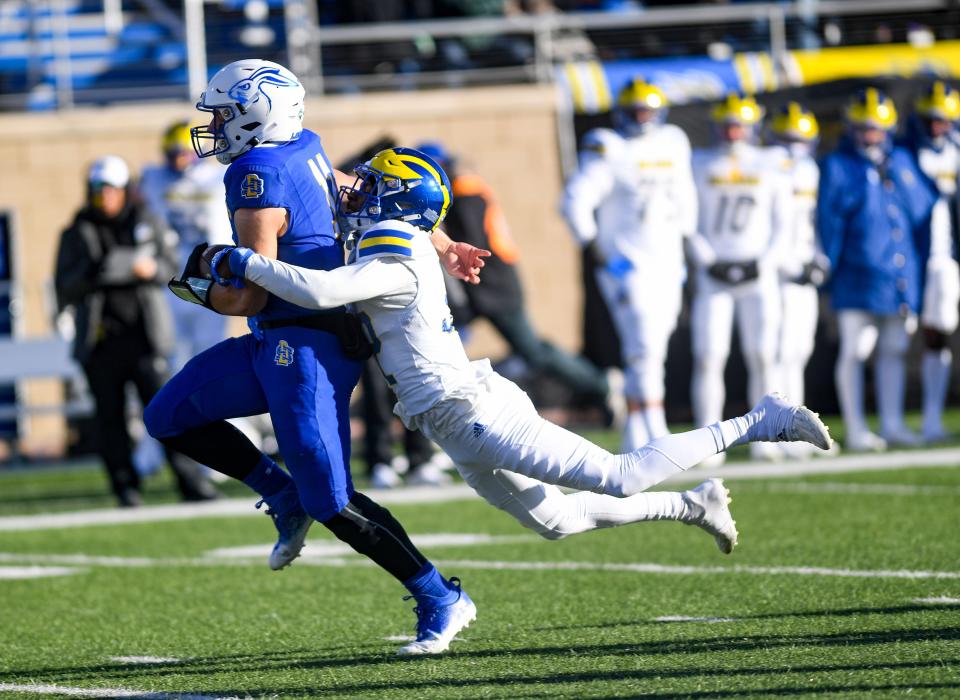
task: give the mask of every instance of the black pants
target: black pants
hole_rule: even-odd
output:
[[[584,357],[567,353],[539,337],[529,321],[524,309],[520,307],[511,309],[485,309],[481,314],[489,320],[515,353],[534,369],[550,375],[561,381],[574,391],[598,402],[603,402],[607,392],[607,382],[605,373]]]
[[[366,429],[364,437],[364,457],[370,474],[377,463],[390,464],[393,454],[393,438],[391,429],[394,417],[393,408],[397,398],[387,384],[375,360],[371,358],[365,362],[361,377],[363,389],[363,414]],[[412,470],[430,460],[433,455],[433,446],[422,433],[404,428],[403,442],[404,450]]]
[[[113,492],[121,501],[128,490],[140,490],[140,477],[134,466],[132,458],[133,445],[127,426],[126,403],[126,385],[133,382],[144,407],[159,390],[166,378],[167,363],[162,357],[152,352],[146,339],[141,332],[110,337],[98,344],[83,365],[96,407],[96,422],[99,453],[104,462]],[[216,493],[195,462],[177,452],[166,450],[167,459],[175,474],[178,487],[184,500],[202,500],[213,497]]]

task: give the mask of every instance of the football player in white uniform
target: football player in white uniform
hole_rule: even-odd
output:
[[[623,451],[631,451],[668,433],[664,412],[664,368],[669,340],[680,312],[683,277],[683,237],[695,231],[697,201],[690,165],[690,142],[678,126],[664,123],[668,103],[661,89],[636,78],[620,92],[614,114],[616,129],[597,129],[586,134],[579,171],[567,181],[562,210],[579,244],[592,247],[602,265],[597,272],[597,281],[620,338],[625,372],[625,392],[628,411],[623,434]]]
[[[826,449],[831,441],[827,429],[809,409],[790,404],[776,395],[766,396],[749,414],[686,433],[662,437],[635,451],[616,456],[540,417],[524,391],[492,371],[488,360],[469,362],[451,319],[438,257],[430,242],[430,232],[440,224],[450,201],[449,180],[436,163],[415,149],[397,148],[383,151],[357,169],[358,179],[354,188],[341,188],[341,229],[356,232],[347,266],[328,272],[305,269],[261,256],[246,248],[225,248],[208,257],[218,283],[230,283],[231,277],[244,278],[297,305],[318,310],[353,303],[370,336],[383,373],[399,398],[395,411],[410,429],[419,429],[447,452],[468,484],[493,505],[510,513],[522,524],[550,540],[585,531],[640,521],[667,519],[697,525],[714,536],[721,551],[731,552],[738,533],[727,506],[729,496],[720,479],[712,479],[685,493],[641,493],[648,488],[730,446],[756,440],[806,440]],[[576,489],[576,493],[565,494],[558,486]]]
[[[186,261],[197,244],[230,244],[232,234],[226,206],[223,180],[225,168],[211,159],[199,159],[192,148],[189,122],[173,123],[163,134],[162,147],[165,162],[161,165],[148,166],[143,169],[138,192],[151,214],[177,234],[180,259]],[[204,308],[193,304],[171,303],[176,327],[177,355],[173,364],[179,369],[188,360],[226,337],[226,316],[213,316]]]
[[[784,258],[781,268],[782,321],[778,350],[778,369],[783,392],[794,401],[803,402],[805,397],[804,370],[813,352],[819,309],[818,287],[825,280],[829,263],[818,247],[814,226],[819,172],[813,153],[819,133],[819,126],[815,115],[797,102],[790,102],[772,115],[769,124],[770,136],[781,149],[781,165],[791,178],[794,209],[792,227],[787,243],[790,255]],[[801,457],[811,453],[804,443],[784,443],[781,447],[788,456]]]
[[[960,270],[956,261],[951,232],[955,217],[947,217],[951,224],[935,228],[927,267],[921,321],[925,344],[922,369],[923,387],[923,438],[929,442],[943,441],[947,436],[941,421],[950,381],[952,360],[949,338],[957,329],[960,300]],[[954,138],[954,125],[960,118],[960,93],[939,80],[917,100],[904,145],[914,154],[921,171],[935,183],[940,195],[948,203],[950,210],[956,213],[958,177],[960,173],[960,147]]]
[[[697,274],[691,318],[694,364],[691,389],[695,424],[702,427],[721,420],[725,397],[724,370],[729,354],[733,322],[737,321],[741,345],[748,373],[748,398],[755,404],[773,385],[781,317],[779,273],[791,232],[793,204],[790,181],[773,151],[751,143],[764,113],[754,98],[733,93],[713,109],[711,117],[718,132],[718,146],[693,152],[693,171],[699,199],[699,218],[697,232],[688,238],[688,254]],[[751,447],[754,456],[775,457],[779,451]],[[719,464],[723,456],[710,461]]]

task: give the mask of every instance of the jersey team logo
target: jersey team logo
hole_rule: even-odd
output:
[[[256,173],[248,173],[245,177],[242,186],[241,195],[247,199],[253,199],[261,197],[264,192],[264,182]]]
[[[293,364],[294,358],[294,349],[284,340],[280,340],[276,348],[274,361],[277,366],[285,367]]]

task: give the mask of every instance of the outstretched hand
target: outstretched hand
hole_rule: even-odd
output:
[[[480,270],[485,264],[483,258],[493,254],[488,250],[482,249],[463,242],[452,242],[441,256],[441,260],[448,273],[455,277],[471,284],[480,284]]]

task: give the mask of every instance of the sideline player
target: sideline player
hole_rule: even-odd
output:
[[[929,253],[932,227],[945,225],[946,207],[909,152],[893,144],[892,135],[897,123],[897,113],[893,100],[877,88],[870,87],[857,93],[845,107],[846,133],[837,148],[822,160],[817,210],[817,231],[823,250],[830,260],[831,275],[828,284],[833,308],[837,313],[840,345],[835,372],[837,394],[846,427],[845,448],[852,451],[884,450],[888,444],[917,445],[921,438],[907,428],[904,418],[906,355],[920,309],[923,271]],[[875,347],[875,381],[881,435],[870,432],[865,415],[863,369]]]
[[[251,334],[223,341],[192,359],[155,397],[144,414],[151,435],[213,468],[243,481],[262,496],[281,536],[270,557],[270,568],[280,569],[297,556],[313,519],[402,582],[418,603],[417,640],[401,648],[401,653],[443,652],[455,634],[474,618],[477,610],[456,579],[446,580],[411,542],[401,525],[383,508],[353,488],[349,468],[349,400],[361,372],[356,337],[342,308],[318,315],[297,307],[254,285],[205,285],[189,280],[173,284],[179,294],[223,314],[250,317]],[[228,167],[224,179],[235,240],[271,259],[276,258],[313,269],[332,269],[344,265],[344,253],[335,222],[336,177],[316,134],[302,127],[305,91],[292,72],[273,62],[251,59],[231,63],[213,76],[197,107],[213,116],[208,126],[192,129],[195,149],[201,157],[214,156]],[[270,414],[289,475],[225,420],[266,413]],[[446,253],[446,241],[430,239]]]
[[[781,318],[779,274],[793,218],[790,182],[771,150],[753,144],[763,112],[753,97],[732,93],[711,112],[719,143],[716,147],[693,152],[693,169],[699,202],[698,232],[688,238],[688,254],[697,272],[696,291],[691,310],[691,326],[694,361],[691,388],[695,425],[703,427],[721,419],[725,398],[724,370],[730,351],[732,327],[735,320],[748,374],[748,400],[755,404],[773,385]],[[755,445],[750,448],[755,457],[775,457],[780,453],[768,445]],[[711,460],[714,464],[724,461],[722,456]]]
[[[582,246],[592,248],[601,265],[596,272],[597,281],[620,338],[624,366],[627,412],[621,448],[628,452],[669,433],[664,412],[664,373],[669,339],[674,330],[681,307],[683,278],[683,239],[696,229],[697,201],[691,170],[691,151],[688,137],[678,126],[666,124],[667,98],[659,88],[636,78],[620,91],[614,113],[615,129],[595,129],[585,136],[580,168],[567,182],[562,209],[574,236]]]
[[[790,236],[786,245],[790,254],[784,257],[781,268],[780,285],[782,304],[782,320],[778,348],[778,369],[784,394],[800,404],[805,400],[804,370],[813,352],[819,311],[819,297],[817,289],[826,279],[828,261],[819,250],[814,226],[819,172],[814,156],[814,149],[820,132],[816,116],[797,102],[789,102],[771,116],[769,129],[771,137],[780,148],[781,166],[791,177],[794,210]],[[780,446],[788,456],[805,457],[812,452],[806,443],[785,443]]]
[[[826,428],[808,408],[791,405],[775,395],[765,396],[749,414],[686,433],[664,436],[631,453],[614,455],[540,417],[524,391],[491,370],[489,359],[470,363],[452,323],[440,267],[427,237],[440,224],[451,199],[447,175],[427,155],[413,149],[397,148],[385,150],[358,168],[355,187],[341,189],[341,228],[356,231],[347,266],[333,271],[306,270],[241,248],[217,250],[210,260],[216,277],[224,283],[232,276],[244,278],[301,307],[319,309],[354,303],[372,340],[381,369],[399,398],[395,411],[410,429],[420,429],[447,452],[468,484],[489,502],[549,540],[585,531],[642,521],[667,519],[697,525],[714,536],[722,552],[729,553],[736,544],[737,531],[727,506],[729,496],[720,479],[712,479],[685,493],[642,493],[646,489],[731,446],[757,440],[806,440],[826,449],[831,441]],[[578,493],[565,494],[558,486],[576,489]]]
[[[960,173],[960,147],[955,139],[955,124],[960,118],[960,92],[937,80],[916,102],[914,113],[908,122],[907,135],[903,144],[914,156],[921,171],[932,181],[954,215],[948,218],[948,224],[936,229],[937,237],[931,241],[931,250],[927,265],[921,320],[925,348],[922,363],[923,401],[922,435],[926,442],[938,442],[949,438],[941,421],[950,383],[952,362],[950,336],[957,330],[960,301],[960,273],[955,256],[952,227],[956,224],[958,177]]]

